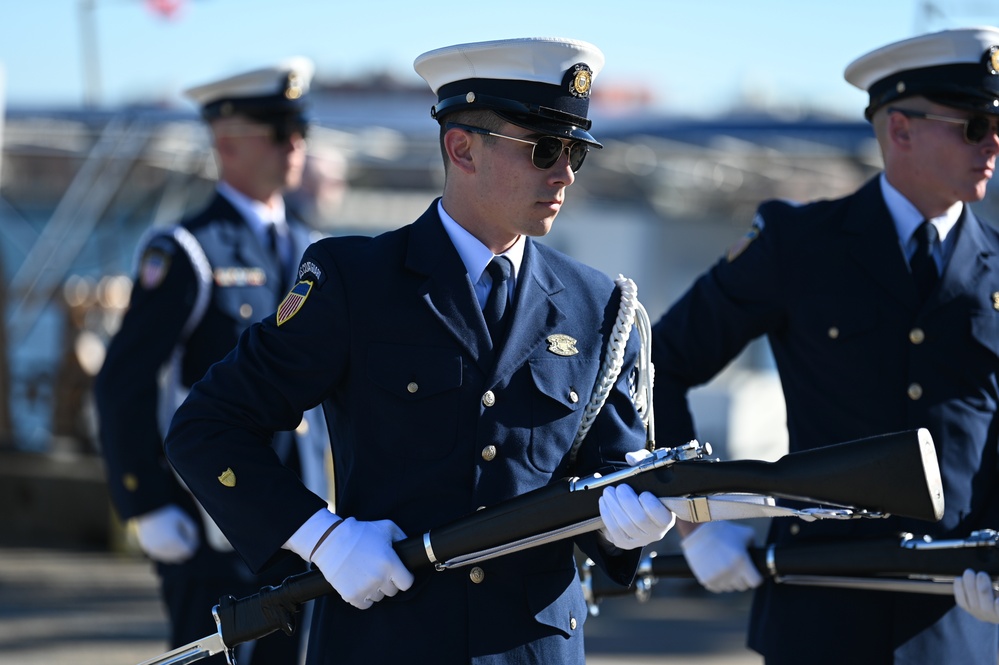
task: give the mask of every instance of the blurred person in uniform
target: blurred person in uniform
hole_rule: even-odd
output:
[[[300,186],[286,195],[286,203],[291,210],[312,227],[322,229],[335,225],[337,215],[341,208],[348,189],[348,165],[346,157],[339,149],[329,146],[316,147],[310,144],[309,153],[306,158]]]
[[[306,100],[314,66],[305,58],[294,59],[189,89],[184,93],[198,104],[210,129],[220,171],[216,192],[205,209],[173,226],[153,229],[140,245],[138,268],[128,309],[110,347],[94,388],[100,423],[100,440],[113,502],[119,516],[135,525],[139,548],[155,562],[171,624],[170,643],[174,649],[216,631],[210,610],[223,595],[245,596],[306,568],[290,560],[258,574],[249,569],[169,466],[162,445],[171,417],[191,386],[235,345],[239,336],[250,324],[275,310],[293,282],[299,257],[320,235],[287,214],[282,193],[299,185],[306,152]],[[327,494],[324,458],[329,444],[322,412],[314,409],[267,438],[268,453],[323,497]],[[240,663],[295,663],[301,639],[279,633],[259,641],[241,654]]]
[[[619,310],[620,293],[607,276],[535,241],[549,231],[595,139],[587,115],[592,80],[602,68],[604,56],[593,44],[553,37],[463,44],[431,51],[416,58],[415,67],[439,98],[430,114],[438,121],[446,175],[443,193],[416,222],[379,236],[324,239],[305,251],[296,285],[277,313],[246,331],[235,350],[196,384],[175,418],[166,442],[167,456],[246,560],[257,570],[284,556],[314,563],[336,591],[317,600],[308,653],[309,663],[583,663],[583,623],[588,616],[569,539],[464,567],[414,574],[403,565],[391,544],[571,476],[624,467],[627,453],[644,449],[645,425],[629,393],[629,372],[621,372],[572,463],[572,447]],[[599,498],[604,527],[573,540],[621,584],[632,580],[643,546],[663,538],[675,517],[653,494],[611,488]],[[322,403],[331,428],[337,512],[278,465],[267,445],[271,432],[289,426],[300,411]],[[634,367],[639,345],[634,334],[625,348],[624,367]]]
[[[686,393],[712,379],[754,339],[765,334],[774,354],[786,401],[790,451],[794,452],[880,434],[926,427],[935,440],[945,493],[945,515],[938,524],[904,519],[837,521],[773,520],[767,542],[781,544],[913,532],[939,538],[966,538],[972,530],[999,526],[997,452],[999,385],[999,233],[978,219],[967,204],[983,199],[999,152],[999,29],[986,27],[940,31],[888,45],[857,58],[845,71],[847,81],[870,94],[865,116],[871,122],[884,159],[884,171],[848,197],[800,205],[770,200],[759,207],[749,233],[695,283],[654,327],[655,413],[670,446],[696,437]],[[697,528],[681,523],[682,549],[697,579],[712,592],[755,588],[748,646],[764,655],[767,665],[800,664],[953,663],[995,665],[999,646],[996,626],[980,622],[956,606],[955,597],[782,585],[762,580],[746,553],[753,539],[752,528],[729,522],[711,522]]]

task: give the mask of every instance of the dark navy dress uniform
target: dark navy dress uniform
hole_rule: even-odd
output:
[[[645,429],[629,395],[628,373],[623,371],[570,468],[568,454],[595,382],[618,311],[619,295],[609,277],[527,238],[512,321],[503,352],[495,354],[465,266],[441,224],[436,202],[416,223],[374,238],[332,238],[313,245],[303,257],[297,298],[244,334],[235,350],[196,385],[175,419],[167,441],[167,455],[247,561],[258,569],[282,554],[282,544],[324,504],[277,464],[266,443],[266,431],[288,427],[302,410],[323,403],[330,428],[336,474],[336,513],[364,520],[392,519],[409,537],[571,475],[587,475],[623,461],[626,452],[644,447]],[[573,559],[573,542],[563,541],[462,568],[419,574],[412,588],[360,611],[334,594],[318,599],[310,642],[310,663],[583,663],[582,629],[587,613]],[[576,539],[586,552],[626,584],[632,578],[640,549],[609,558],[601,553],[592,534]],[[574,338],[576,354],[563,352],[547,338],[559,334]],[[631,336],[623,367],[633,367],[637,356],[637,335]],[[218,476],[228,470],[236,485],[224,487]]]
[[[925,427],[931,432],[937,448],[945,494],[945,514],[939,524],[898,518],[863,521],[821,521],[774,520],[768,540],[777,544],[910,531],[939,538],[966,537],[974,529],[999,527],[999,478],[997,474],[999,387],[999,235],[966,207],[956,227],[952,254],[934,292],[921,304],[877,178],[850,197],[800,206],[774,200],[763,204],[743,245],[704,274],[654,327],[653,356],[656,369],[655,410],[662,430],[676,443],[695,437],[686,399],[687,390],[711,380],[754,338],[765,335],[773,351],[786,400],[790,451],[798,451],[879,434]],[[955,606],[954,597],[775,585],[768,581],[755,594],[749,644],[771,663],[843,664],[928,663],[995,664],[999,648],[996,626],[979,621]]]
[[[189,387],[234,347],[240,334],[254,321],[273,313],[294,277],[294,263],[283,274],[276,258],[261,242],[233,205],[218,193],[204,211],[174,227],[156,232],[145,244],[130,303],[120,329],[111,342],[103,368],[96,380],[95,393],[100,418],[101,442],[113,504],[123,521],[172,503],[183,507],[201,528],[200,546],[192,559],[180,564],[156,563],[172,625],[171,645],[180,646],[216,631],[210,610],[224,594],[242,597],[304,569],[304,564],[288,565],[255,575],[230,547],[212,547],[217,528],[204,522],[193,498],[167,463],[163,450],[163,404],[168,417]],[[289,424],[288,430],[268,441],[268,449],[297,470],[302,459],[328,448],[327,434],[320,414],[312,413]],[[260,654],[255,662],[292,662],[296,648],[294,640],[281,635],[260,641],[255,647],[261,654],[276,649],[271,659]],[[302,224],[289,219],[294,256],[298,257],[317,236]]]

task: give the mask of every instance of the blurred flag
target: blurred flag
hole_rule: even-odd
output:
[[[145,0],[145,4],[150,11],[167,19],[173,19],[186,0]]]

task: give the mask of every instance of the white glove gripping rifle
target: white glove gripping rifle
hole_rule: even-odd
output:
[[[650,490],[683,519],[702,521],[785,514],[806,519],[839,519],[881,517],[890,514],[937,522],[943,515],[943,493],[934,445],[927,430],[911,430],[788,454],[773,462],[749,460],[723,461],[706,458],[711,448],[695,441],[673,448],[658,448],[633,466],[605,474],[565,478],[417,535],[395,542],[393,546],[405,566],[414,574],[463,566],[597,530],[602,526],[598,502],[604,487],[627,483],[638,493]],[[233,647],[279,630],[293,634],[296,613],[302,603],[334,591],[318,569],[287,578],[279,587],[266,587],[246,598],[223,597],[213,611],[219,632],[139,665],[181,665],[223,652],[231,665]],[[581,441],[622,369],[621,355],[635,319],[641,335],[645,335],[635,387],[652,449],[652,368],[649,351],[647,315],[634,297],[634,284],[622,277],[622,306],[615,338],[609,346],[601,375],[576,440]],[[801,509],[777,507],[775,497],[822,505]]]

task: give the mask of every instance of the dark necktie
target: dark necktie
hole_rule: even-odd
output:
[[[280,275],[280,280],[283,290],[287,277],[287,267],[284,255],[282,238],[278,231],[276,223],[271,223],[267,225],[269,249],[279,269]]]
[[[512,264],[506,257],[498,256],[493,258],[486,268],[492,278],[493,283],[484,308],[483,312],[492,341],[494,350],[500,349],[503,344],[509,324],[508,308],[508,281],[512,275]]]
[[[924,221],[917,229],[914,234],[917,240],[917,249],[910,261],[910,267],[921,301],[925,302],[929,294],[937,282],[939,277],[937,267],[933,257],[933,251],[937,236],[936,228],[929,221]]]

